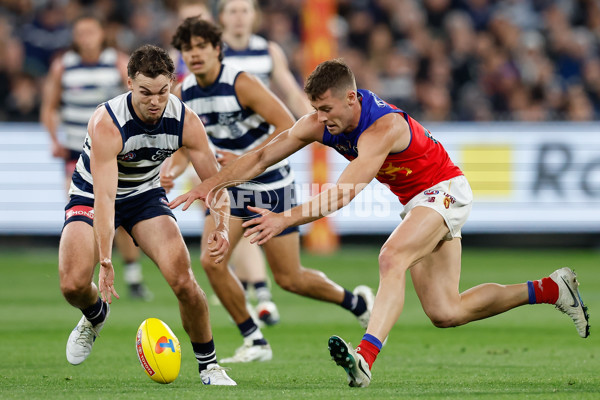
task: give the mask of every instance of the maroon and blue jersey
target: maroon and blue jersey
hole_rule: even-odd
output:
[[[402,110],[387,103],[370,91],[359,89],[358,93],[362,108],[358,126],[352,132],[335,135],[330,134],[327,128],[324,129],[323,144],[333,148],[351,162],[358,156],[358,142],[361,135],[378,119],[385,115],[392,113],[398,113],[406,120],[409,126],[411,139],[407,148],[400,152],[389,154],[379,169],[376,179],[389,187],[392,192],[398,197],[401,203],[405,204],[417,194],[441,182],[463,174],[461,170],[452,162],[441,143],[434,138],[424,127]]]

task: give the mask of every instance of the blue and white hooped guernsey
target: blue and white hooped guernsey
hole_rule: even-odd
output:
[[[197,83],[195,75],[191,74],[186,77],[182,83],[182,99],[201,119],[213,146],[220,149],[241,155],[258,146],[265,141],[274,130],[274,126],[267,123],[262,116],[249,109],[242,108],[236,94],[234,85],[237,78],[242,71],[227,65],[222,65],[219,76],[213,84],[207,87],[200,87]],[[264,173],[251,180],[260,184],[245,183],[237,186],[244,189],[253,190],[269,190],[278,189],[293,183],[294,176],[287,159],[269,167]]]
[[[263,37],[256,35],[251,35],[247,49],[235,50],[231,48],[224,42],[224,56],[223,63],[256,76],[268,87],[270,86],[270,79],[273,68],[273,61],[268,48],[268,41]]]
[[[159,122],[153,125],[144,124],[135,113],[131,101],[131,92],[127,92],[110,100],[102,105],[106,108],[120,132],[123,142],[122,151],[117,155],[118,169],[118,183],[116,200],[128,198],[155,188],[160,187],[159,173],[162,162],[173,153],[182,146],[182,135],[184,123],[185,107],[181,100],[170,93],[166,108]],[[86,137],[82,153],[77,163],[68,195],[76,195],[93,198],[93,182],[90,167],[90,151],[93,144],[88,132]]]
[[[123,78],[117,66],[118,53],[113,47],[103,50],[96,64],[83,64],[79,54],[74,51],[68,51],[62,57],[62,62],[64,66],[61,83],[62,87],[62,105],[61,114],[65,136],[65,147],[76,152],[80,152],[86,135],[88,122],[98,105],[122,93],[124,89]]]

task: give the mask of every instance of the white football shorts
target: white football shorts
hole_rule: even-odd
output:
[[[432,208],[442,216],[450,232],[442,240],[451,240],[454,238],[461,238],[461,228],[465,223],[471,211],[473,196],[470,186],[465,176],[461,175],[439,183],[413,197],[404,207],[404,209],[400,215],[403,219],[414,207],[420,206]]]

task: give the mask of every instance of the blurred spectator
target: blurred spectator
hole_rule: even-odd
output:
[[[590,121],[593,117],[593,108],[591,103],[582,86],[580,85],[571,85],[567,91],[567,98],[565,108],[566,120],[573,121]]]
[[[583,80],[585,89],[589,98],[592,103],[594,108],[594,112],[596,116],[600,114],[600,58],[597,56],[591,58],[585,63],[583,71]]]
[[[22,71],[11,78],[10,93],[5,100],[3,109],[4,108],[7,120],[19,122],[35,122],[39,120],[40,102],[36,80],[30,75]]]
[[[34,13],[32,20],[21,27],[18,35],[23,41],[25,52],[25,58],[24,71],[35,77],[40,77],[45,75],[48,71],[52,57],[56,52],[65,48],[70,44],[71,38],[70,28],[67,24],[65,10],[58,2],[50,1]]]
[[[330,24],[338,41],[339,52],[355,70],[359,86],[379,91],[385,99],[412,112],[418,119],[480,120],[600,120],[600,1],[589,0],[337,0],[339,17]],[[29,80],[20,73],[30,74],[38,90],[53,55],[65,48],[71,40],[68,34],[71,22],[87,9],[92,9],[106,19],[107,44],[128,53],[139,44],[148,42],[168,48],[173,28],[182,17],[178,14],[195,8],[215,17],[217,0],[134,0],[119,2],[112,0],[11,0],[0,4],[0,101],[3,105],[11,90],[24,90],[22,85],[9,84],[18,74],[21,82]],[[298,80],[303,79],[303,53],[301,39],[302,0],[258,0],[263,15],[256,32],[280,45],[290,63],[290,69]],[[0,118],[7,119],[6,111],[0,109]]]
[[[381,84],[379,94],[389,102],[393,104],[402,105],[403,109],[411,114],[416,114],[416,98],[415,79],[417,71],[417,59],[416,54],[408,44],[403,47],[399,46],[392,49],[385,58],[383,69],[379,76],[379,80]]]

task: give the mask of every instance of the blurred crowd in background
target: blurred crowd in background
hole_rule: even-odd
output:
[[[338,17],[330,24],[337,41],[338,56],[343,57],[355,73],[359,87],[369,89],[423,121],[591,121],[600,119],[600,1],[593,0],[338,0]],[[52,58],[69,47],[71,42],[71,23],[76,17],[90,10],[104,18],[110,45],[129,53],[142,44],[151,43],[169,49],[172,34],[181,20],[180,10],[191,0],[0,0],[0,121],[38,121],[42,86]],[[301,42],[301,11],[304,0],[260,0],[259,4],[262,14],[257,33],[280,44],[288,56],[291,68],[301,86],[305,75]],[[214,13],[216,1],[205,0],[204,5]]]

